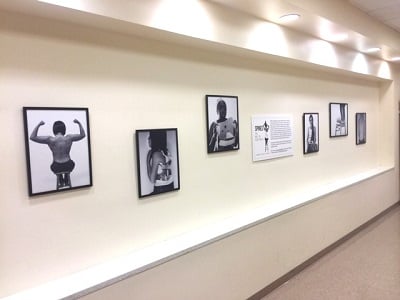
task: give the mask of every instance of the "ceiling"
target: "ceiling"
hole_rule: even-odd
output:
[[[225,6],[289,28],[309,34],[323,40],[330,42],[388,61],[400,63],[400,0],[300,0],[251,0],[247,1],[239,0],[209,0]],[[302,16],[296,22],[287,23],[280,22],[280,17],[289,13],[296,13]],[[387,29],[391,28],[390,38],[381,35],[379,31],[386,28]],[[370,53],[366,50],[374,48],[380,48],[378,52]],[[367,22],[365,20],[366,14],[374,19]],[[339,36],[347,36],[342,40],[334,40]],[[330,6],[333,11],[328,11]],[[371,36],[371,28],[373,28]]]
[[[400,0],[349,0],[350,3],[365,12],[369,15],[391,27],[400,33]]]
[[[272,0],[201,0],[208,2],[213,2],[230,9],[254,16],[321,39],[385,60],[396,62],[392,59],[398,57],[396,63],[400,64],[400,0]],[[104,22],[104,27],[110,26],[106,19],[95,18],[96,14],[87,10],[88,14],[74,14],[65,8],[74,3],[90,3],[101,8],[111,6],[111,8],[128,6],[132,1],[138,3],[144,0],[39,0],[0,0],[0,9],[9,10],[31,15],[35,15],[74,22],[85,24],[92,26],[101,26]],[[300,19],[292,23],[284,24],[278,19],[283,15],[288,13],[297,13],[301,15]],[[64,9],[56,9],[54,5],[50,5],[47,3],[64,3]],[[375,53],[366,53],[366,49],[376,47],[382,49]],[[338,41],[333,38],[345,34],[346,39]],[[102,9],[103,14],[107,15],[108,10]],[[153,2],[159,2],[167,0],[153,0]],[[386,23],[389,27],[385,26],[382,22]],[[371,16],[373,20],[366,16]]]

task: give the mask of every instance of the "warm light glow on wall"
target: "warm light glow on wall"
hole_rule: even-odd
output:
[[[369,74],[369,71],[368,64],[364,55],[360,53],[358,53],[354,59],[353,64],[352,62],[351,70],[358,73]]]
[[[392,76],[389,64],[385,61],[382,61],[378,71],[378,76],[382,78],[391,79],[392,77]]]
[[[316,40],[311,43],[310,48],[310,52],[309,61],[317,64],[337,68],[338,66],[338,59],[334,49],[333,45],[328,42],[321,40]]]
[[[251,32],[247,42],[247,48],[258,51],[271,54],[287,57],[288,55],[288,47],[285,35],[281,27],[273,23],[263,22],[255,27]]]
[[[183,1],[173,0],[163,0],[155,10],[154,14],[150,23],[153,27],[194,37],[213,40],[214,34],[211,20],[204,8],[198,0],[187,0]]]
[[[322,19],[318,27],[319,35],[322,39],[327,41],[334,42],[340,42],[345,40],[348,39],[348,34],[344,32],[341,32],[334,28],[333,24],[330,22],[324,19]]]
[[[65,7],[73,9],[81,10],[85,10],[86,6],[85,4],[85,0],[39,0],[37,1],[51,4]]]

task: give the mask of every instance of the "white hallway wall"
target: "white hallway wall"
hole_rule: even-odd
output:
[[[148,299],[166,298],[171,299],[242,299],[250,295],[383,210],[398,200],[398,171],[393,154],[397,152],[397,134],[395,104],[396,86],[390,83],[361,79],[329,72],[319,72],[262,61],[219,54],[34,18],[3,14],[0,35],[2,54],[0,58],[0,124],[3,129],[3,145],[0,149],[1,171],[0,237],[2,246],[0,254],[0,296],[5,296],[84,269],[144,247],[275,201],[301,193],[342,178],[383,166],[396,166],[393,170],[322,198],[315,202],[173,260],[91,295],[87,299],[131,298]],[[89,189],[32,198],[27,197],[27,189],[22,114],[22,106],[88,107],[90,114],[94,187]],[[178,127],[182,190],[144,200],[137,199],[134,129]],[[295,121],[295,153],[292,157],[257,163],[251,163],[250,117],[259,113],[292,113]],[[206,155],[205,94],[230,94],[239,96],[241,148],[238,152]],[[320,112],[321,151],[316,155],[302,156],[302,112]],[[341,139],[328,139],[328,102],[349,102],[349,136]],[[368,115],[368,144],[356,147],[354,141],[354,112],[366,111]]]

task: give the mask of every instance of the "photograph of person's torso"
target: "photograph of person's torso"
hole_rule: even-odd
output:
[[[26,137],[29,189],[30,195],[40,194],[90,186],[92,185],[89,130],[88,121],[88,109],[84,108],[50,108],[28,107],[24,109],[24,114]]]
[[[136,135],[137,153],[139,197],[148,196],[178,190],[180,186],[179,177],[179,161],[178,150],[177,129],[150,129],[146,130],[137,130]]]
[[[207,122],[208,128],[207,137],[207,145],[208,153],[233,150],[239,149],[239,133],[238,110],[238,99],[234,96],[220,96],[206,95],[207,113]]]

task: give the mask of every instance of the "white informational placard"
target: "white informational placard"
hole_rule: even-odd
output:
[[[252,117],[252,133],[253,155],[253,161],[265,160],[280,157],[293,155],[293,123],[291,115],[257,115]]]

